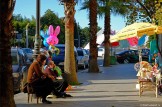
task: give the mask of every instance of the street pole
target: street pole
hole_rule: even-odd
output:
[[[36,0],[36,32],[34,46],[34,52],[33,57],[35,60],[37,56],[40,52],[40,0]]]
[[[15,36],[14,41],[14,47],[16,47],[15,44],[16,38],[17,40],[17,34],[20,32],[17,31],[15,31],[13,32]]]
[[[28,48],[28,30],[29,22],[26,26],[26,48]]]
[[[80,49],[80,41],[79,28],[79,21],[77,27],[78,39],[78,46]]]

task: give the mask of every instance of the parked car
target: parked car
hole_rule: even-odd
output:
[[[89,56],[86,51],[85,49],[77,49],[78,57],[78,67],[82,67],[84,70],[87,66],[88,68],[89,62]]]
[[[85,50],[87,55],[91,54],[90,53],[88,49],[83,49]]]
[[[98,48],[98,56],[100,57],[104,57],[104,48]]]
[[[56,65],[58,65],[64,72],[64,65],[65,51],[65,44],[58,44],[54,46],[57,47],[60,51],[61,52],[57,55],[52,57],[52,59]],[[74,49],[74,56],[75,54],[74,58],[75,56],[76,66],[76,71],[78,71],[78,62],[77,55],[78,57],[77,51],[75,46]]]
[[[33,60],[33,53],[32,49],[28,48],[22,48],[22,50],[26,53],[27,57],[27,60],[30,62],[34,61]]]
[[[27,73],[27,67],[24,61],[24,58],[25,60],[23,53],[22,55],[22,50],[19,48],[11,48],[12,63],[12,67],[13,71],[12,75],[14,80],[14,92],[20,92],[24,83],[27,82],[24,80],[26,80],[24,76],[26,75],[23,75]]]
[[[22,56],[20,56],[24,64],[25,62],[25,65],[28,59],[27,54],[28,53],[26,53],[21,49],[23,48],[16,48],[18,49],[18,53]]]
[[[125,50],[123,51],[115,54],[115,55],[117,59],[117,62],[120,63],[134,63],[139,62],[139,54],[138,50]],[[141,54],[142,52],[142,60],[144,61],[148,61],[149,55],[149,49],[142,49]]]

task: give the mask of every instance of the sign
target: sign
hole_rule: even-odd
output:
[[[22,39],[22,34],[16,34],[16,39]]]

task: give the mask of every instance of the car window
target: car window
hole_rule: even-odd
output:
[[[78,54],[78,56],[84,56],[83,51],[81,50],[77,50]]]
[[[136,55],[134,50],[132,50],[131,52],[130,50],[130,55]]]
[[[83,50],[83,54],[86,55],[87,55],[86,50]]]
[[[98,51],[103,51],[103,49],[99,48]]]
[[[60,52],[59,55],[65,55],[65,47],[56,47],[59,48]]]
[[[142,55],[149,55],[149,49],[142,49]]]
[[[135,55],[139,55],[138,51],[135,51]]]
[[[29,49],[22,49],[27,53],[33,53],[33,51]]]
[[[15,52],[11,51],[12,63],[12,65],[18,65],[18,62],[16,50]]]
[[[85,51],[88,56],[89,52],[88,49],[87,51],[86,49]]]
[[[127,51],[126,50],[125,55],[129,55],[129,52]]]
[[[12,65],[18,65],[17,57],[16,56],[12,56]]]

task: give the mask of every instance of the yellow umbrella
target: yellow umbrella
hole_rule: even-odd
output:
[[[162,34],[162,28],[161,26],[157,26],[153,24],[149,23],[141,22],[137,23],[135,23],[127,26],[121,30],[115,35],[113,36],[112,41],[110,37],[110,43],[111,41],[114,42],[120,40],[122,40],[133,37],[139,37],[139,38],[145,34],[151,36],[149,35],[158,34]]]
[[[117,37],[113,35],[111,36],[110,37],[110,42],[112,43],[118,41],[118,37]]]

